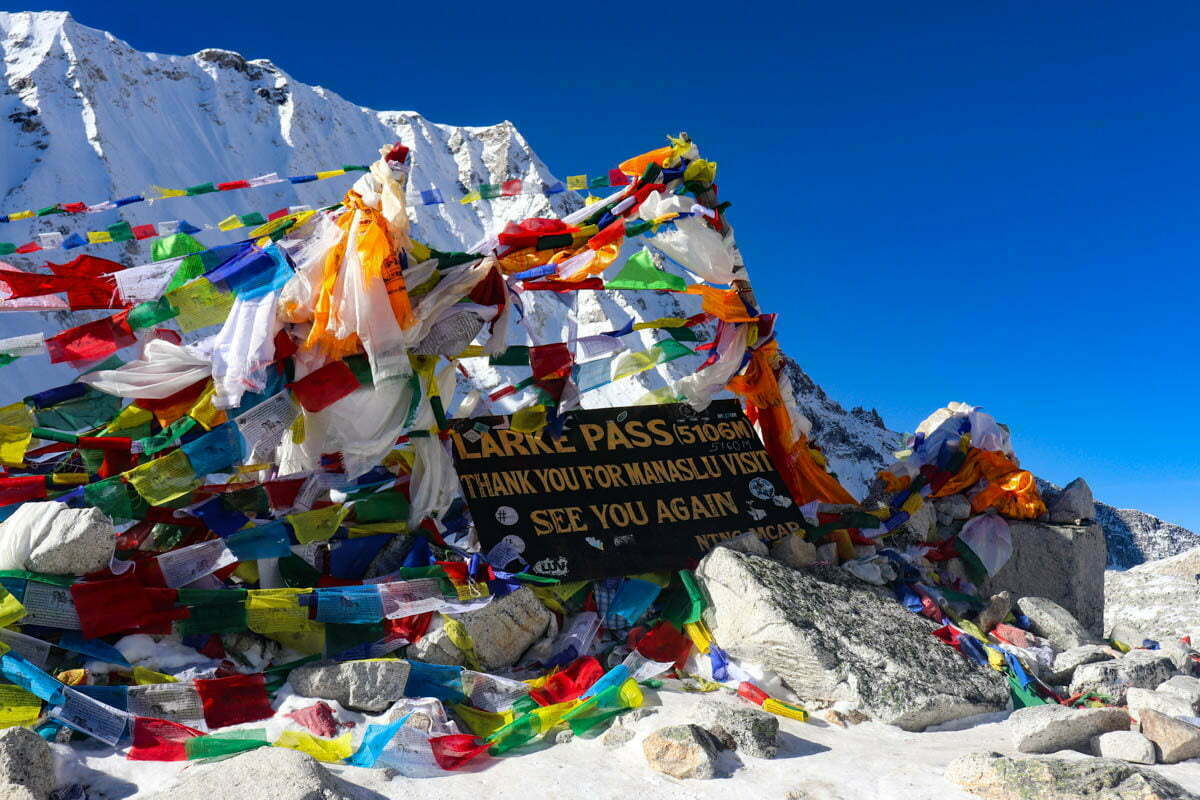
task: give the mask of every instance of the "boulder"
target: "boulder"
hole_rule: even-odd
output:
[[[289,681],[296,693],[307,697],[335,700],[348,709],[376,713],[386,710],[397,700],[403,697],[410,668],[408,662],[403,660],[361,660],[336,663],[319,663],[300,666],[289,673]]]
[[[1126,694],[1126,704],[1131,718],[1136,722],[1140,720],[1140,714],[1146,710],[1152,710],[1171,717],[1190,716],[1196,714],[1192,703],[1187,699],[1173,694],[1138,688],[1129,688]]]
[[[956,494],[934,500],[933,505],[939,519],[944,518],[947,524],[954,521],[968,520],[972,513],[970,502],[963,494]]]
[[[636,735],[635,731],[630,727],[619,725],[613,725],[605,732],[601,738],[602,745],[607,749],[616,749],[631,741]]]
[[[735,537],[721,541],[717,546],[720,547],[727,547],[742,552],[765,556],[769,555],[769,549],[759,536],[751,532],[747,532]]]
[[[1108,732],[1091,739],[1092,754],[1102,758],[1111,758],[1134,763],[1153,765],[1156,761],[1155,745],[1147,738],[1137,731],[1120,730]]]
[[[108,567],[114,554],[116,535],[112,521],[98,508],[75,509],[56,501],[24,503],[0,525],[0,569],[32,571],[60,575],[82,575]]]
[[[307,754],[285,748],[263,747],[211,764],[192,762],[180,773],[175,785],[150,795],[146,800],[354,800],[362,794],[332,774],[322,765]]]
[[[1089,486],[1083,478],[1076,478],[1059,492],[1046,498],[1047,510],[1049,521],[1056,524],[1076,524],[1083,521],[1091,521],[1096,519],[1094,499]]]
[[[1039,705],[1019,709],[1010,716],[1006,724],[1015,749],[1023,753],[1051,753],[1066,749],[1085,751],[1094,737],[1110,731],[1129,730],[1129,720],[1124,708],[1073,708],[1057,705]]]
[[[711,730],[717,724],[730,735],[736,743],[738,752],[758,758],[774,758],[778,751],[778,738],[779,722],[777,717],[743,702],[731,702],[716,698],[703,698],[696,708],[702,723]]]
[[[1087,664],[1110,660],[1120,656],[1120,652],[1104,645],[1083,645],[1058,653],[1055,657],[1049,672],[1045,678],[1049,683],[1060,685],[1069,683],[1073,674],[1078,667]]]
[[[12,727],[0,731],[0,783],[23,788],[39,800],[46,800],[56,784],[54,758],[49,744],[30,729],[19,727]]]
[[[1105,629],[1115,631],[1126,627],[1134,629],[1144,638],[1150,637],[1164,644],[1189,634],[1200,644],[1200,593],[1195,575],[1200,573],[1200,546],[1171,557],[1147,562],[1123,571],[1110,569],[1105,575],[1106,598],[1105,615]]]
[[[1179,640],[1165,640],[1160,643],[1160,652],[1169,657],[1177,668],[1186,675],[1191,675],[1196,667],[1200,665],[1200,659],[1194,657],[1200,656],[1193,648]]]
[[[1147,708],[1140,715],[1140,731],[1157,746],[1158,760],[1162,763],[1172,763],[1200,757],[1200,728]]]
[[[767,559],[719,547],[704,557],[695,574],[707,598],[705,619],[720,645],[733,657],[774,670],[800,698],[826,705],[843,700],[877,720],[916,732],[936,723],[1003,709],[1008,702],[1007,686],[994,671],[981,667],[932,637],[935,623],[904,610],[887,590],[862,583],[836,566],[816,564],[801,572]]]
[[[696,725],[678,725],[659,728],[643,740],[643,752],[648,763],[656,771],[680,779],[711,779],[717,776],[718,745],[711,733]]]
[[[496,671],[515,665],[525,651],[546,634],[553,616],[528,586],[494,600],[480,609],[452,615],[465,627],[475,654],[483,671]],[[411,649],[410,658],[430,663],[464,665],[463,653],[452,643],[444,628],[440,628],[425,637]]]
[[[1007,589],[1015,598],[1040,597],[1049,599],[1066,609],[1089,633],[1099,635],[1103,626],[1104,612],[1104,580],[1107,552],[1103,531],[1099,525],[1053,525],[1031,521],[1009,520],[1009,530],[1013,546],[1012,557],[997,573],[986,580],[979,589],[985,597]],[[1078,642],[1064,647],[1074,646],[1087,642]]]
[[[896,532],[894,536],[903,536],[907,534],[912,540],[920,542],[927,542],[936,540],[937,522],[937,515],[933,506],[925,501]]]
[[[1046,757],[1012,758],[995,754],[974,753],[957,758],[946,768],[945,778],[965,790],[988,800],[1142,800],[1200,800],[1182,787],[1153,770],[1110,759],[1065,759]]]
[[[34,793],[29,787],[17,784],[6,784],[0,784],[0,800],[39,800],[39,796]],[[83,798],[87,795],[81,795]]]
[[[774,543],[770,550],[770,556],[794,568],[804,567],[817,561],[817,547],[798,535],[792,534]]]
[[[1125,703],[1127,689],[1133,688],[1153,689],[1172,676],[1176,671],[1170,659],[1154,651],[1135,650],[1118,659],[1082,665],[1075,670],[1069,688],[1070,694],[1093,692],[1110,698],[1113,704],[1121,705]]]
[[[1089,644],[1095,644],[1099,641],[1084,628],[1071,613],[1053,601],[1044,597],[1027,596],[1019,599],[1016,604],[1018,612],[1029,619],[1034,633],[1048,640],[1056,649],[1063,651]]]
[[[1183,675],[1178,675],[1170,678],[1156,688],[1156,692],[1178,696],[1191,704],[1192,711],[1188,716],[1200,714],[1200,678]]]
[[[991,597],[987,607],[980,612],[977,621],[979,627],[985,634],[1006,618],[1011,611],[1012,601],[1010,592],[1004,591]]]

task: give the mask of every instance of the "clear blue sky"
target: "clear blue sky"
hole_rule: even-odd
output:
[[[908,430],[950,399],[983,405],[1012,427],[1023,464],[1059,484],[1084,474],[1099,498],[1200,529],[1200,380],[1197,376],[1198,129],[1200,125],[1200,6],[1182,2],[822,3],[561,4],[452,2],[163,3],[156,2],[58,3],[85,24],[111,31],[140,49],[179,54],[217,46],[272,60],[297,79],[326,86],[355,102],[379,109],[413,109],[438,122],[476,125],[511,119],[558,175],[607,169],[626,155],[659,146],[665,133],[686,129],[721,167],[719,182],[761,299],[783,315],[781,336],[788,351],[841,404],[875,406],[893,429]]]

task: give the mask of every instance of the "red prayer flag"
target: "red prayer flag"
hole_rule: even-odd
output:
[[[251,674],[240,674],[214,679],[196,679],[194,683],[202,702],[206,723],[211,729],[269,718],[274,715],[266,690],[264,677],[261,673]]]
[[[432,620],[433,612],[431,611],[396,619],[387,619],[383,620],[386,640],[402,639],[407,640],[410,644],[418,642],[425,635],[429,628]]]
[[[40,251],[42,249],[39,243],[35,241],[30,241],[16,248],[16,253],[23,254],[27,254]]]
[[[66,330],[45,340],[51,363],[60,363],[66,361],[91,361],[103,359],[120,349],[135,343],[136,339],[128,323],[126,312]]]
[[[429,738],[429,742],[435,760],[442,769],[449,770],[458,769],[474,758],[488,749],[489,743],[467,734],[459,734]]]
[[[186,741],[204,734],[200,731],[172,721],[138,716],[133,721],[133,741],[126,757],[130,760],[163,761],[176,761],[187,760]]]
[[[677,667],[681,666],[689,656],[692,645],[692,640],[668,622],[662,621],[645,635],[636,645],[637,652],[650,660],[662,663],[674,663]]]
[[[629,185],[631,182],[630,177],[619,169],[612,169],[608,172],[610,186],[616,187]]]
[[[544,706],[565,702],[578,698],[604,674],[605,670],[598,660],[591,656],[585,656],[577,659],[564,669],[548,677],[542,687],[531,690],[530,695],[539,705]]]
[[[275,211],[268,214],[268,220],[273,220],[287,216],[290,213],[288,208],[286,207]]]
[[[132,573],[109,580],[74,583],[70,589],[81,625],[82,634],[88,638],[96,638],[138,627],[145,622],[151,611],[150,600],[142,583]]]
[[[220,191],[226,191],[239,189],[250,188],[249,182],[245,180],[237,180],[217,184],[217,189]]]
[[[64,212],[71,213],[81,213],[85,212],[87,208],[87,204],[83,202],[75,202],[71,203],[61,203],[60,207]]]
[[[46,263],[45,267],[56,275],[67,277],[74,276],[100,276],[123,270],[127,267],[121,263],[87,254],[81,254],[71,261],[64,264]]]
[[[569,373],[573,364],[573,356],[566,343],[555,343],[546,345],[534,346],[529,349],[529,357],[533,375],[535,379],[540,380],[563,377]]]
[[[327,364],[297,381],[287,385],[298,402],[309,412],[321,411],[359,388],[361,384],[351,369],[345,362],[338,360]]]
[[[502,196],[515,196],[520,194],[524,185],[520,179],[512,179],[503,182],[501,186],[501,192]]]
[[[605,245],[621,241],[625,235],[625,222],[621,219],[617,219],[589,239],[587,246],[593,250],[598,250]]]
[[[132,227],[132,232],[136,240],[141,240],[157,236],[157,231],[155,225],[139,225]]]
[[[603,282],[598,276],[580,281],[571,282],[567,281],[525,281],[521,284],[523,289],[532,291],[545,290],[554,291],[560,293],[587,289],[594,290],[602,290],[604,286]]]
[[[24,476],[0,478],[0,506],[5,506],[26,501],[45,498],[47,494],[46,482],[44,476],[37,475],[33,476]]]

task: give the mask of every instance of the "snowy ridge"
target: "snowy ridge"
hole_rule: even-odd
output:
[[[325,89],[296,81],[272,62],[212,48],[187,56],[142,53],[108,33],[79,24],[64,12],[0,13],[0,213],[71,201],[91,202],[142,193],[155,184],[178,188],[203,182],[247,178],[274,171],[283,177],[373,161],[381,145],[398,139],[413,150],[410,192],[437,187],[448,203],[411,207],[414,237],[440,249],[461,249],[497,231],[509,220],[568,213],[580,204],[575,193],[499,198],[463,205],[456,201],[473,186],[516,178],[536,187],[555,178],[511,122],[476,128],[432,123],[414,111],[372,111]],[[229,215],[302,204],[320,206],[339,200],[355,176],[133,205],[117,211],[73,217],[53,216],[0,225],[0,241],[26,242],[38,232],[98,230],[123,219],[135,225],[182,218],[196,225],[213,224]],[[831,468],[850,492],[862,498],[875,471],[890,462],[903,437],[887,428],[874,410],[841,408],[793,361],[785,367],[799,406],[813,424],[811,439],[824,450]],[[666,293],[526,292],[524,309],[539,344],[605,332],[628,321],[690,315],[695,308]],[[1098,505],[1114,566],[1124,567],[1200,545],[1200,536],[1146,514]],[[681,359],[584,395],[583,406],[631,404],[698,366],[700,356]],[[31,356],[3,368],[0,405],[74,379],[73,371]],[[65,263],[81,251],[134,264],[149,262],[148,244],[128,242],[6,258],[13,265],[30,270],[49,260]],[[22,312],[0,314],[0,338],[36,331],[54,333],[100,315]],[[477,360],[469,364],[473,384],[487,390],[522,376],[510,368],[491,368]],[[237,232],[206,231],[197,237],[208,245],[237,239]],[[662,333],[643,331],[642,347],[650,347]]]

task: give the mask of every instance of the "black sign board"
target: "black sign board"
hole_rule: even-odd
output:
[[[756,433],[735,400],[721,400],[698,413],[684,403],[575,411],[569,416],[563,436],[555,440],[544,430],[535,436],[506,429],[507,417],[452,420],[451,429],[455,464],[484,552],[494,550],[500,561],[512,556],[511,569],[522,568],[535,574],[571,580],[683,568],[724,539],[751,531],[769,543],[801,529],[802,519]]]

